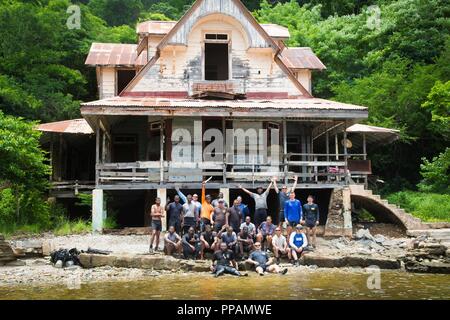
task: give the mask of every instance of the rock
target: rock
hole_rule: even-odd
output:
[[[4,236],[2,235],[0,236],[2,237],[0,240],[0,265],[16,260],[16,256],[15,256],[14,252],[9,243],[4,240]]]
[[[356,232],[355,237],[355,238],[359,240],[360,239],[365,239],[375,241],[374,237],[371,235],[369,230],[367,229],[360,229]]]
[[[377,251],[382,251],[386,249],[384,247],[380,245],[375,242],[372,242],[369,244],[370,248],[371,248]]]
[[[446,252],[446,256],[449,257],[450,257],[450,249],[447,249]]]
[[[378,234],[374,236],[374,241],[379,244],[384,244],[385,240],[386,240],[384,236],[379,234]]]
[[[21,260],[16,260],[14,261],[8,262],[4,265],[7,266],[14,267],[21,266],[25,266],[26,264],[26,262]]]

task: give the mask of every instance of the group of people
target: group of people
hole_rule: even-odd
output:
[[[206,182],[202,183],[201,202],[196,194],[185,195],[176,187],[177,194],[172,202],[168,200],[165,209],[161,205],[161,199],[157,197],[155,204],[151,207],[152,231],[150,242],[150,253],[158,249],[160,234],[162,227],[162,219],[167,213],[169,221],[169,227],[164,239],[164,252],[169,255],[181,254],[187,259],[204,259],[207,252],[212,254],[212,270],[216,276],[227,273],[239,276],[243,275],[237,269],[237,260],[243,260],[254,265],[257,273],[263,276],[265,272],[278,273],[286,273],[287,269],[281,270],[279,266],[280,259],[285,256],[293,263],[297,265],[302,254],[307,250],[314,250],[316,243],[316,228],[319,223],[319,209],[312,195],[308,196],[306,204],[302,205],[300,200],[296,199],[295,190],[297,183],[297,176],[293,185],[289,190],[285,184],[279,190],[276,178],[272,178],[266,190],[260,187],[254,193],[240,186],[243,191],[251,196],[255,202],[255,210],[253,220],[248,206],[242,202],[242,197],[238,196],[229,207],[221,192],[214,201],[206,192]],[[268,214],[267,198],[273,185],[279,199],[279,222],[276,226]],[[286,237],[282,232],[286,230]],[[269,256],[271,251],[274,257]]]

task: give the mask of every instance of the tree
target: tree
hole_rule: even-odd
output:
[[[106,21],[110,26],[117,26],[126,24],[129,25],[134,25],[143,9],[143,5],[141,0],[129,0],[125,1],[121,0],[90,0],[88,5],[94,14],[100,17]]]
[[[0,111],[0,223],[22,223],[48,220],[49,216],[49,209],[43,198],[43,193],[48,185],[48,178],[50,171],[50,167],[44,163],[45,159],[45,153],[40,149],[39,142],[40,133],[34,129],[36,123],[23,121],[23,119],[10,116],[6,116]]]
[[[429,128],[436,133],[442,135],[446,139],[450,141],[450,81],[443,83],[441,81],[437,81],[433,87],[428,95],[427,100],[421,106],[425,108],[431,112],[432,118]]]
[[[423,179],[418,185],[420,191],[424,192],[428,192],[445,193],[450,194],[450,148],[447,148],[444,152],[439,154],[439,156],[433,158],[432,161],[429,161],[425,158],[423,158],[423,164],[420,166]]]

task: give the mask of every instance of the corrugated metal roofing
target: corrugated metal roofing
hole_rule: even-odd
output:
[[[392,134],[396,134],[400,132],[399,130],[381,127],[367,125],[361,124],[355,124],[351,126],[345,131],[350,132],[371,133],[381,133]]]
[[[322,70],[327,68],[321,61],[314,53],[311,48],[307,47],[289,47],[285,48],[281,54],[281,58],[288,68],[295,69],[313,69]]]
[[[90,49],[89,53],[85,62],[86,65],[97,65],[108,66],[106,65],[116,66],[120,65],[125,66],[141,66],[145,65],[146,61],[145,53],[142,53],[137,59],[137,52],[136,54],[137,45],[133,44],[102,43],[93,43]]]
[[[316,98],[294,99],[251,100],[212,100],[190,99],[175,99],[147,97],[122,97],[119,96],[85,103],[81,106],[123,107],[165,107],[174,109],[179,108],[212,108],[216,107],[237,109],[241,108],[248,109],[301,109],[348,110],[368,110],[365,107]]]
[[[141,34],[158,35],[163,36],[166,34],[176,25],[177,21],[144,21],[146,22],[139,23],[136,28],[136,33]],[[290,35],[288,28],[275,24],[260,24],[263,28],[271,37],[275,38],[288,39]]]
[[[92,129],[85,119],[74,119],[72,120],[68,120],[48,123],[40,124],[37,129],[38,130],[44,132],[66,133],[75,134],[94,134]]]

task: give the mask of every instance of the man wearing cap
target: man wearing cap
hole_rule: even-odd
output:
[[[219,200],[223,200],[224,205],[227,209],[229,207],[227,202],[225,201],[224,197],[223,192],[219,192],[218,197],[218,198],[213,200],[212,203],[211,203],[214,208],[218,206],[219,204]]]
[[[227,210],[224,205],[224,200],[219,198],[218,202],[218,206],[214,208],[214,211],[212,212],[210,220],[213,225],[216,232],[219,232],[226,224],[226,216]]]
[[[305,248],[307,247],[308,243],[306,235],[304,234],[303,227],[301,224],[297,224],[295,228],[295,232],[291,233],[289,241],[289,245],[291,249],[291,254],[294,261],[294,265],[299,265],[299,259],[303,253]]]
[[[277,177],[273,177],[274,187],[275,190],[278,195],[279,201],[279,215],[278,226],[281,226],[285,221],[284,208],[285,202],[289,200],[289,196],[291,192],[295,192],[296,186],[297,186],[298,176],[294,176],[294,183],[293,185],[289,190],[286,185],[282,185],[281,192],[279,189],[277,185]]]
[[[240,185],[239,186],[240,190],[241,189],[248,194],[254,199],[255,203],[255,211],[254,220],[256,228],[258,228],[261,223],[266,220],[268,207],[267,206],[267,197],[272,186],[273,182],[272,179],[271,181],[267,188],[263,193],[263,187],[259,187],[258,186],[256,194],[244,188]]]

